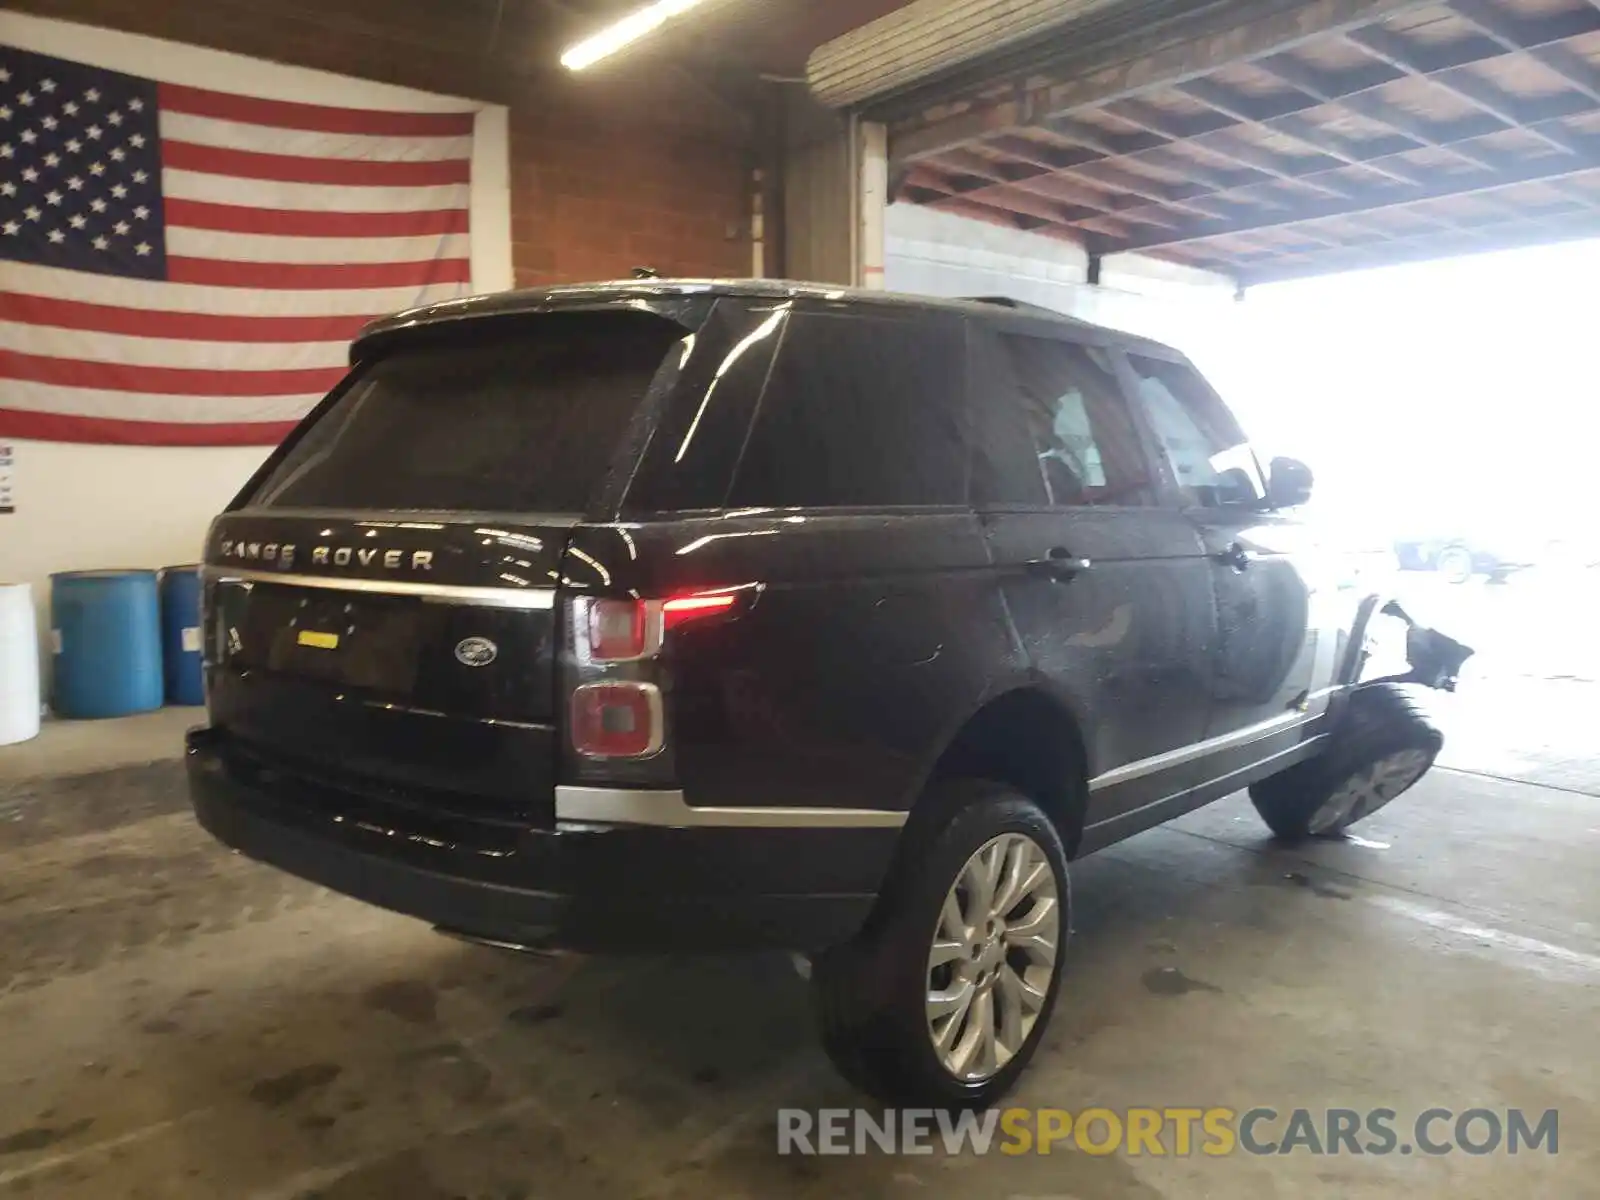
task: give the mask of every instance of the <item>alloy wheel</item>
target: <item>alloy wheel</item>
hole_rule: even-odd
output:
[[[1460,547],[1450,547],[1441,551],[1436,561],[1436,570],[1448,582],[1455,584],[1464,584],[1472,579],[1474,565],[1472,555],[1468,550]]]
[[[930,1040],[945,1070],[963,1082],[982,1082],[993,1077],[1021,1050],[1043,1011],[1054,973],[1061,934],[1061,911],[1056,878],[1045,851],[1026,834],[1007,833],[990,840],[969,858],[947,893],[932,938],[927,968],[926,1014]]]
[[[1380,808],[1415,783],[1431,765],[1431,755],[1422,749],[1405,749],[1378,759],[1347,778],[1311,817],[1307,827],[1312,835],[1324,835],[1354,822]]]

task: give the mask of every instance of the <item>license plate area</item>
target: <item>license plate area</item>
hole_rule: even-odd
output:
[[[268,670],[297,677],[340,684],[385,695],[409,698],[415,690],[426,615],[415,599],[308,593],[293,598],[282,596],[260,606],[265,611],[251,614],[269,626],[255,631],[265,635],[266,654],[263,666]]]
[[[547,721],[552,713],[554,681],[554,613],[549,609],[483,607],[423,597],[222,578],[208,590],[207,661],[212,666],[243,677],[274,678],[314,685],[333,699],[412,708],[455,717],[517,721]]]

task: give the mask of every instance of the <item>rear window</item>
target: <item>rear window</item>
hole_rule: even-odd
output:
[[[251,502],[266,507],[580,513],[586,510],[610,468],[632,418],[668,353],[688,332],[667,319],[640,312],[586,312],[486,321],[481,329],[403,346],[359,370],[347,389],[274,468]]]

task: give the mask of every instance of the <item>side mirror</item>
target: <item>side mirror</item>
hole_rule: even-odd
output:
[[[1307,503],[1311,497],[1314,477],[1310,467],[1293,458],[1277,457],[1270,462],[1267,500],[1272,507],[1279,509],[1295,507]]]

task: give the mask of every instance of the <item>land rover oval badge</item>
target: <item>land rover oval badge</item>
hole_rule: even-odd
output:
[[[482,637],[470,637],[459,642],[455,649],[455,657],[467,667],[478,668],[488,666],[494,662],[498,653],[498,648],[494,642]]]

